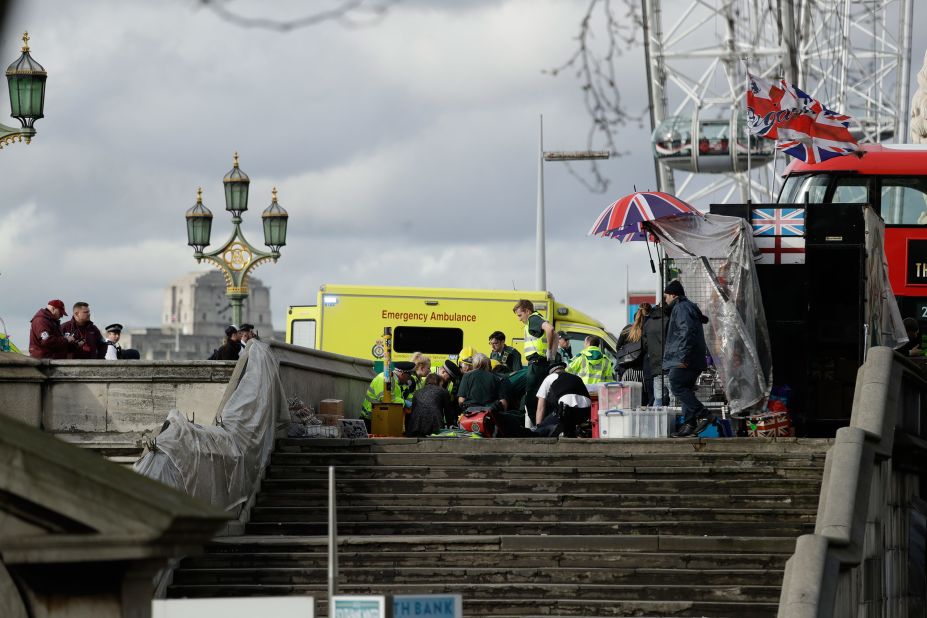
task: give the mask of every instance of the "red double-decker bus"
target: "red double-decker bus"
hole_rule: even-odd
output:
[[[880,214],[886,224],[885,247],[891,284],[903,316],[916,318],[927,323],[927,145],[863,145],[859,153],[838,157],[813,165],[794,160],[786,170],[786,179],[777,201],[781,203],[868,203]]]

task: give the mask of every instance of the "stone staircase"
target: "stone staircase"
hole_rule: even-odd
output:
[[[468,440],[458,439],[304,440],[279,440],[244,536],[217,539],[202,555],[185,559],[174,574],[168,597],[197,597],[308,594],[317,597],[319,614],[325,615],[327,582],[327,466],[337,466],[340,591],[346,594],[455,592],[463,594],[465,614],[475,616],[775,616],[784,566],[798,535],[813,531],[825,452],[831,441],[803,439],[625,440]]]

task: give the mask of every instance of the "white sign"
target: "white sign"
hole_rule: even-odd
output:
[[[332,618],[390,618],[389,607],[386,596],[332,596],[332,608],[328,615]]]
[[[314,598],[306,596],[289,596],[285,597],[242,597],[220,598],[152,600],[152,618],[204,618],[214,616],[225,618],[253,618],[257,616],[272,616],[276,618],[314,618]]]

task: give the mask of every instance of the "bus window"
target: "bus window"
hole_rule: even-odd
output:
[[[398,353],[409,353],[420,352],[428,354],[436,354],[455,355],[459,353],[463,347],[463,331],[459,328],[433,327],[403,326],[394,327],[393,348]]]
[[[881,188],[881,213],[886,223],[890,224],[927,225],[927,177],[900,177],[896,178],[888,177],[882,179]]]
[[[869,183],[868,178],[857,176],[845,176],[838,178],[835,184],[834,191],[830,201],[832,203],[866,203],[870,202],[868,190]]]
[[[779,203],[795,204],[804,203],[807,195],[807,200],[812,203],[820,203],[824,201],[825,195],[831,176],[827,174],[816,174],[812,175],[793,175],[788,177],[784,184],[778,200]]]
[[[316,320],[294,320],[291,322],[290,343],[309,348],[316,348]]]

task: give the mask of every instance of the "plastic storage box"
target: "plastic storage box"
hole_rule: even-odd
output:
[[[606,439],[637,438],[667,438],[674,427],[678,408],[662,407],[655,408],[641,408],[629,410],[599,410],[598,417],[599,437]]]
[[[601,384],[599,388],[599,410],[609,411],[610,410],[633,410],[641,407],[642,399],[642,383],[638,382],[612,382]]]

